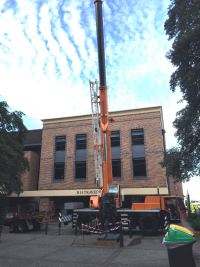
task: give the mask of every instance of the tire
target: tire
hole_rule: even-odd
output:
[[[37,220],[33,220],[32,222],[34,227],[33,226],[33,230],[37,231],[38,230],[39,230],[41,225],[40,224]]]
[[[139,227],[141,232],[141,223],[143,223],[143,232],[145,236],[152,236],[157,234],[159,226],[159,223],[156,217],[152,216],[142,216],[139,220]]]
[[[28,228],[27,223],[26,225],[26,221],[22,220],[18,223],[18,227],[17,228],[19,233],[27,232]]]

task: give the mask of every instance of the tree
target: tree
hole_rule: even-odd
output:
[[[3,225],[6,217],[6,213],[7,213],[6,209],[8,202],[8,200],[6,196],[2,194],[0,194],[0,225]],[[1,228],[0,231],[1,233]]]
[[[170,89],[174,92],[178,86],[182,94],[182,98],[179,102],[185,102],[186,106],[176,114],[176,118],[172,125],[176,128],[175,138],[177,136],[178,146],[166,151],[164,155],[164,159],[160,166],[166,167],[167,174],[171,176],[177,181],[182,181],[189,180],[193,175],[200,176],[200,95],[200,0],[171,0],[168,12],[168,16],[169,16],[164,25],[166,32],[170,40],[174,38],[172,47],[166,56],[171,62],[176,69],[170,79]]]
[[[20,111],[10,112],[8,104],[4,101],[0,103],[0,189],[2,194],[9,194],[14,191],[18,195],[23,192],[22,188],[21,175],[29,169],[29,163],[27,158],[25,157],[23,147],[24,149],[23,142],[27,132],[27,130],[23,123],[22,117],[24,114]]]

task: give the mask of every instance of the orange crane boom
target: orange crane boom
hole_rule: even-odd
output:
[[[100,96],[100,108],[101,120],[100,124],[101,124],[102,135],[103,157],[103,183],[104,187],[102,193],[104,194],[108,192],[108,184],[113,184],[112,171],[111,147],[110,139],[109,120],[108,103],[108,99],[107,92],[108,88],[106,84],[106,70],[105,63],[104,40],[103,26],[102,5],[102,0],[96,0],[94,1],[96,13],[96,18],[97,40],[98,52],[99,74],[99,80],[100,84],[99,88]]]

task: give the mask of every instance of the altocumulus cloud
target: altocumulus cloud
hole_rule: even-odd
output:
[[[95,7],[92,0],[67,1],[61,0],[44,1],[30,0],[5,0],[0,3],[0,56],[0,91],[1,97],[7,100],[11,108],[21,110],[28,116],[25,121],[29,129],[41,127],[39,119],[48,118],[70,116],[90,113],[89,79],[93,80],[98,77],[98,69],[96,39]],[[106,0],[103,5],[106,55],[107,80],[109,88],[109,107],[111,111],[159,105],[163,105],[167,131],[170,137],[173,136],[172,123],[176,112],[180,107],[176,107],[176,102],[181,98],[179,92],[172,94],[169,90],[169,78],[173,68],[165,57],[165,53],[170,49],[171,45],[164,33],[164,23],[167,17],[167,8],[170,3],[170,0],[134,0],[130,1],[122,0]]]

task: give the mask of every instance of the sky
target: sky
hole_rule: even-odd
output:
[[[12,110],[20,110],[26,114],[23,119],[26,126],[29,130],[42,128],[42,119],[54,118],[90,114],[91,108],[89,85],[89,80],[98,79],[98,61],[96,39],[95,5],[93,0],[0,0],[0,101],[5,100]],[[176,104],[182,98],[178,88],[175,93],[170,91],[169,80],[174,68],[165,56],[171,47],[172,43],[165,34],[164,23],[168,17],[167,13],[170,0],[105,0],[103,4],[104,34],[106,61],[106,69],[109,98],[109,111],[123,110],[156,106],[162,106],[163,109],[167,148],[176,145],[175,132],[172,123],[175,118],[176,112],[182,108],[184,104]],[[189,186],[188,182],[184,187],[184,194]]]

